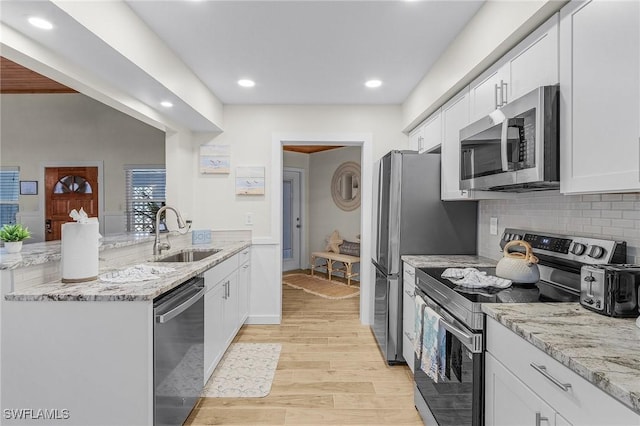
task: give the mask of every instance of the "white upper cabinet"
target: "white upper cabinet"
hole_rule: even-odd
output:
[[[490,68],[473,81],[470,85],[470,122],[476,121],[487,115],[496,109],[540,86],[557,84],[559,80],[558,71],[558,14],[556,14],[539,27]]]
[[[439,108],[409,134],[409,139],[410,149],[420,152],[430,152],[435,150],[440,147],[442,140],[441,110]]]
[[[570,3],[561,10],[560,33],[560,52],[561,176],[561,193],[623,192],[640,190],[639,171],[640,117],[640,1],[592,1]]]
[[[443,140],[441,148],[441,196],[442,200],[462,200],[470,198],[470,191],[460,189],[460,146],[459,133],[462,128],[469,124],[469,89],[466,88],[448,102],[442,108],[442,120]]]

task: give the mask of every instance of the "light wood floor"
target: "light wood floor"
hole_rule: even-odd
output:
[[[236,342],[259,342],[282,343],[282,351],[270,394],[263,398],[201,398],[185,425],[327,425],[423,425],[413,403],[413,388],[410,370],[405,366],[386,366],[369,327],[361,325],[358,317],[359,297],[337,300],[324,299],[284,285],[283,290],[283,324],[263,326],[255,325],[244,326],[236,338]]]

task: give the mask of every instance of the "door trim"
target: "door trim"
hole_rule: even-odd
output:
[[[309,228],[307,226],[307,210],[306,185],[306,174],[305,169],[293,167],[283,167],[283,171],[299,172],[300,176],[300,214],[302,223],[300,233],[300,267],[303,269],[309,265],[307,245],[307,232]]]
[[[38,195],[39,207],[38,214],[40,221],[40,230],[44,239],[45,231],[45,218],[46,214],[45,203],[45,169],[49,167],[97,167],[98,171],[98,212],[99,230],[100,234],[104,236],[104,202],[105,197],[104,178],[104,161],[72,161],[68,162],[60,161],[48,161],[40,163],[39,178],[40,184],[43,189]],[[124,191],[124,187],[121,189]]]
[[[373,311],[374,299],[372,290],[375,277],[372,264],[369,260],[372,256],[372,247],[373,223],[372,219],[373,205],[373,142],[372,133],[272,133],[271,183],[271,238],[281,249],[282,243],[282,191],[283,145],[333,145],[361,147],[361,176],[362,188],[361,211],[361,246],[360,295],[360,320],[363,325],[371,325],[373,318]],[[280,250],[279,255],[280,261],[275,264],[273,282],[280,282],[282,277],[282,256]],[[277,308],[282,318],[282,286],[278,286],[280,304]]]

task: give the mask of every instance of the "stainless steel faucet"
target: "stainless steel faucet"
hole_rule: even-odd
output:
[[[167,234],[167,242],[161,243],[160,240],[159,227],[160,229],[160,218],[162,213],[167,209],[171,210],[175,213],[177,217],[177,221],[179,229],[183,229],[187,226],[182,218],[180,213],[174,208],[169,206],[163,206],[156,212],[155,229],[155,239],[153,249],[153,254],[157,255],[161,254],[162,250],[167,250],[171,248]]]

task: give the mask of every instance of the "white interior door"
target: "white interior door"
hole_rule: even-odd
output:
[[[285,169],[283,172],[283,230],[282,241],[283,271],[301,269],[301,236],[302,228],[301,205],[301,172],[295,171]]]

